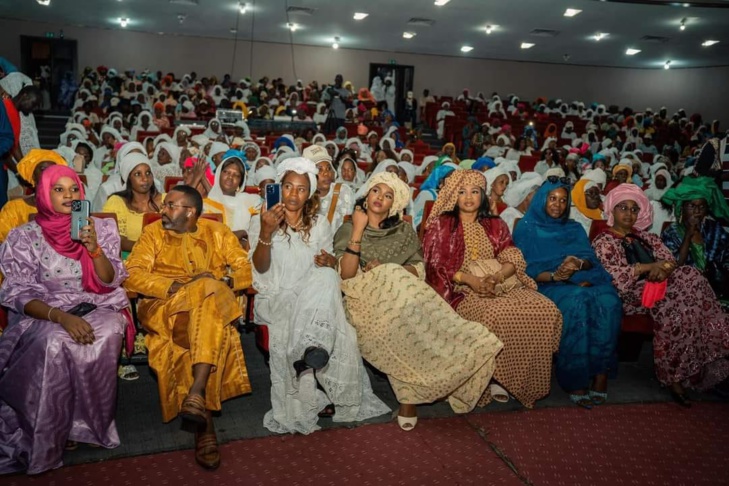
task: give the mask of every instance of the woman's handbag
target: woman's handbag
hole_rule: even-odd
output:
[[[483,259],[481,260],[475,260],[469,263],[468,268],[468,273],[476,277],[481,278],[494,274],[500,271],[503,265],[496,259]],[[495,288],[495,292],[497,296],[502,296],[513,290],[518,289],[523,287],[523,284],[517,279],[516,275],[512,275],[503,282],[496,285]]]

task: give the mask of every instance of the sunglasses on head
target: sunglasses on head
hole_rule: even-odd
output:
[[[553,175],[547,177],[547,181],[553,184],[559,182],[569,185],[571,184],[571,181],[569,177],[561,177]]]

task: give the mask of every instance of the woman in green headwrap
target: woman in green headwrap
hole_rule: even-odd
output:
[[[710,177],[687,177],[676,187],[671,189],[664,194],[662,201],[674,207],[676,221],[662,233],[661,237],[664,243],[673,253],[679,265],[690,265],[701,271],[707,278],[719,298],[724,300],[729,298],[729,234],[717,220],[721,219],[729,221],[729,208],[720,189]]]

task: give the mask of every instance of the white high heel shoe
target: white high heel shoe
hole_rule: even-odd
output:
[[[416,425],[418,420],[418,416],[412,417],[404,417],[398,415],[397,420],[398,424],[402,430],[406,431],[410,431],[414,429]]]

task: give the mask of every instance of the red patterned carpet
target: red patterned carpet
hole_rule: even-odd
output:
[[[422,420],[414,431],[407,433],[399,430],[394,423],[335,429],[304,436],[270,437],[234,442],[221,446],[223,465],[215,472],[204,471],[195,465],[191,450],[129,458],[63,468],[38,477],[15,476],[2,478],[3,485],[91,486],[102,485],[156,486],[227,485],[408,485],[498,484],[571,485],[714,485],[729,484],[729,404],[704,403],[685,411],[672,403],[659,404],[602,406],[590,411],[573,408],[540,409],[535,411],[473,414],[456,418]]]

